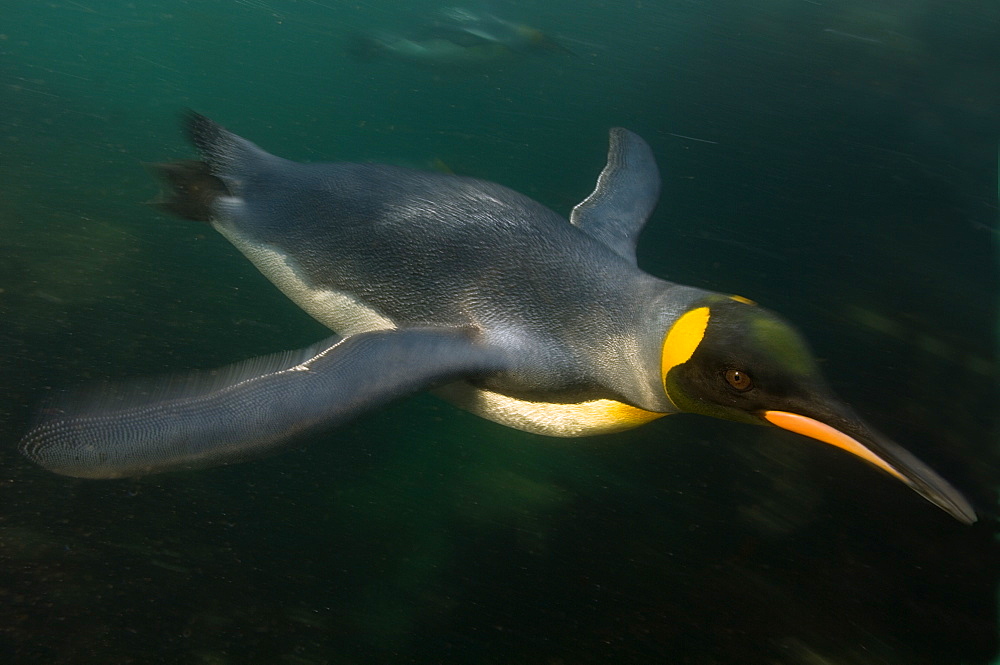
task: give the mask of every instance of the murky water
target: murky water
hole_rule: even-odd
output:
[[[596,663],[989,664],[997,648],[995,518],[998,440],[996,330],[998,296],[996,166],[1000,100],[1000,9],[989,3],[498,2],[472,8],[540,29],[563,48],[513,51],[471,66],[349,56],[352,39],[375,32],[417,36],[436,14],[437,3],[295,1],[145,2],[8,0],[0,18],[0,649],[3,662],[126,664]],[[593,189],[611,126],[628,126],[652,144],[664,177],[663,197],[639,244],[640,266],[670,280],[748,296],[784,314],[806,332],[835,388],[872,422],[930,463],[971,497],[983,519],[966,528],[852,457],[793,435],[678,415],[623,434],[579,440],[551,440],[490,424],[422,394],[313,440],[302,450],[243,466],[125,481],[83,481],[51,475],[22,459],[15,449],[36,405],[57,388],[95,380],[214,366],[315,342],[329,333],[288,301],[210,227],[166,217],[146,204],[158,191],[142,163],[194,157],[177,125],[186,106],[205,113],[279,155],[305,161],[381,161],[482,177],[508,185],[564,213]]]

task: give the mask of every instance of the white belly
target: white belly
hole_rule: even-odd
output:
[[[305,311],[338,334],[345,336],[376,330],[395,329],[396,324],[370,305],[359,300],[350,293],[334,290],[313,288],[302,277],[302,271],[290,257],[260,245],[249,242],[239,234],[217,223],[213,223],[214,227],[236,247],[289,298]]]

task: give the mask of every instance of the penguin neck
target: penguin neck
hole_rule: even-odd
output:
[[[642,285],[641,297],[635,310],[636,351],[635,364],[631,372],[623,372],[618,376],[629,374],[636,379],[628,386],[616,386],[617,390],[634,405],[647,410],[663,413],[674,413],[678,411],[668,398],[662,383],[661,368],[664,338],[675,322],[697,302],[714,292],[678,284],[649,276]]]

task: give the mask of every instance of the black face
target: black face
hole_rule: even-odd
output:
[[[731,420],[777,426],[847,450],[893,476],[963,522],[976,521],[975,513],[966,500],[950,485],[912,455],[865,424],[827,388],[804,341],[790,325],[777,316],[744,300],[713,295],[680,317],[665,337],[663,355],[664,387],[670,400],[681,410]]]
[[[709,305],[710,317],[702,339],[688,361],[671,369],[666,376],[665,387],[670,398],[682,410],[726,419],[765,424],[760,415],[762,411],[776,409],[801,409],[812,396],[827,396],[829,392],[804,341],[792,327],[774,314],[762,308],[726,298],[720,298]]]

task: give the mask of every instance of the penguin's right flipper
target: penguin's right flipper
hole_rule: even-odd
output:
[[[121,389],[81,395],[61,409],[49,408],[43,420],[20,441],[19,449],[34,462],[56,473],[87,478],[114,478],[229,464],[262,457],[298,440],[303,435],[344,423],[399,397],[463,378],[504,369],[502,353],[476,342],[471,330],[458,328],[419,328],[368,332],[342,339],[336,338],[298,352],[254,359],[214,372],[160,380],[140,386],[132,385],[124,397]]]

